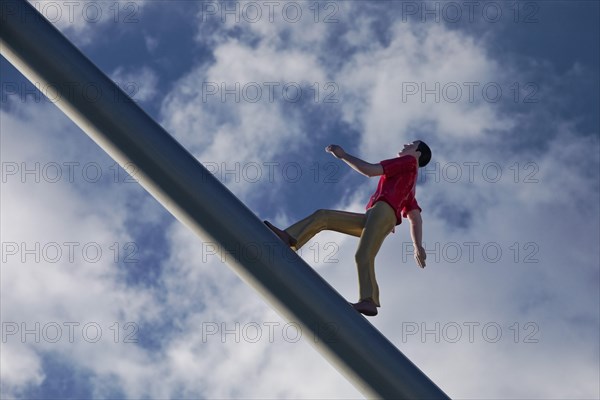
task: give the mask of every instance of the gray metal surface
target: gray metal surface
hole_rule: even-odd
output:
[[[258,218],[171,136],[122,91],[25,0],[2,0],[0,28],[1,54],[32,82],[56,88],[60,99],[55,104],[122,166],[132,162],[137,168],[136,177],[142,186],[178,219],[206,240],[210,240],[231,251],[230,265],[238,275],[255,289],[284,317],[301,325],[304,336],[367,397],[419,399],[433,399],[448,398],[437,386],[362,316],[355,312],[341,296],[296,254],[277,240]]]

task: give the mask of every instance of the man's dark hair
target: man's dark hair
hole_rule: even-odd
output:
[[[419,167],[424,167],[430,162],[431,158],[431,151],[428,145],[424,142],[419,140],[419,144],[416,150],[417,151],[421,152],[419,159]]]

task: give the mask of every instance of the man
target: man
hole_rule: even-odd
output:
[[[284,230],[279,229],[265,220],[265,224],[271,229],[287,244],[296,251],[321,230],[332,230],[361,238],[355,256],[358,272],[360,298],[358,303],[351,304],[358,311],[367,316],[376,316],[380,307],[379,290],[376,279],[374,263],[375,257],[387,235],[394,230],[395,226],[400,224],[403,217],[409,219],[411,227],[410,231],[415,249],[415,261],[419,267],[425,268],[426,253],[422,246],[422,227],[421,210],[415,198],[415,193],[418,169],[427,165],[431,158],[431,151],[424,142],[418,140],[409,144],[405,144],[403,150],[398,153],[398,157],[372,164],[346,153],[339,145],[328,145],[325,150],[343,161],[356,171],[368,177],[381,176],[376,191],[371,197],[364,214],[332,210],[319,210]]]

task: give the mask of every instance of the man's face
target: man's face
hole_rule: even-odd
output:
[[[416,155],[421,154],[416,152],[417,149],[419,145],[420,141],[419,142],[418,140],[413,142],[405,144],[404,145],[403,149],[398,154],[398,156],[404,156],[402,155],[412,154]]]

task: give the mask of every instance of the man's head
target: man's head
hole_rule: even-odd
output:
[[[424,142],[420,140],[416,140],[411,143],[405,144],[403,150],[398,153],[398,156],[411,155],[417,158],[419,167],[424,167],[428,164],[431,159],[431,151],[428,145]]]

